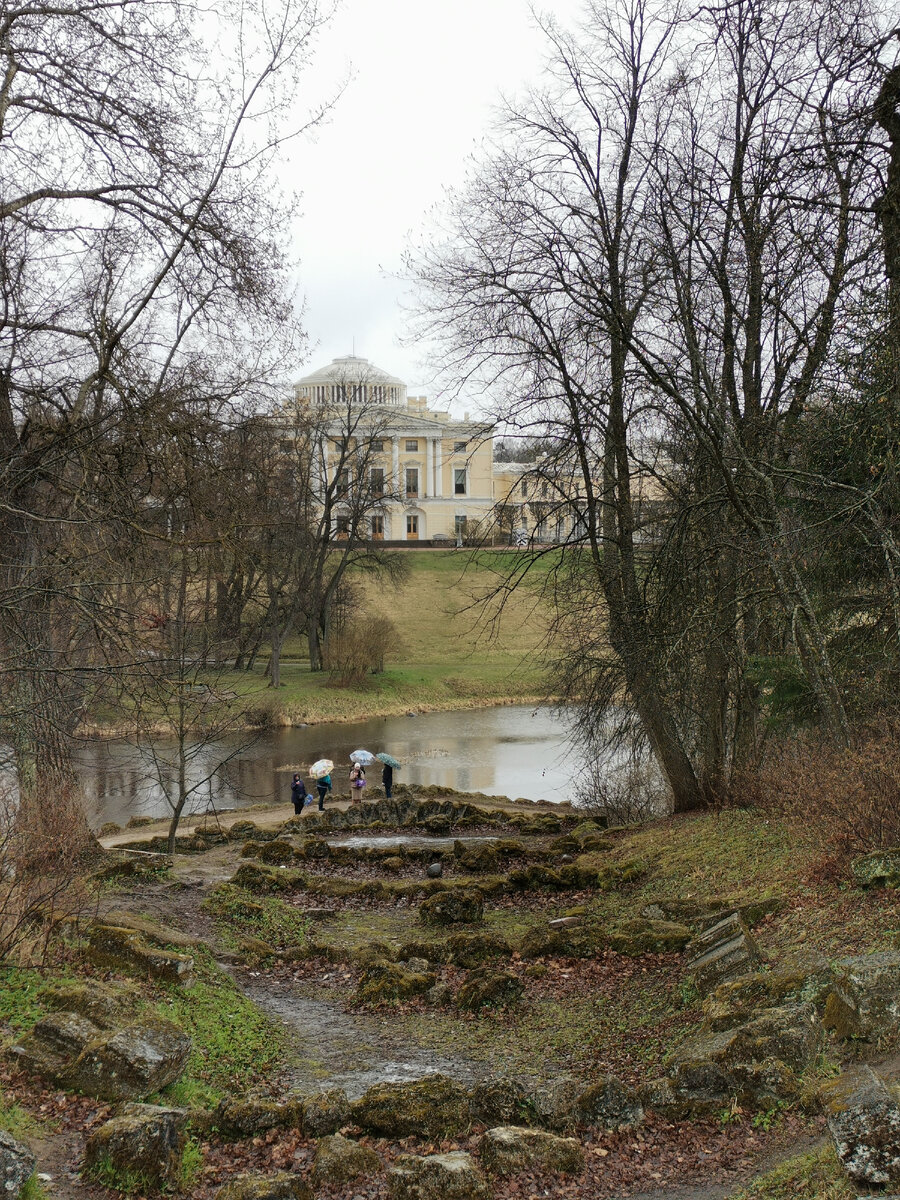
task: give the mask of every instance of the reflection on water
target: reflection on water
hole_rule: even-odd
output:
[[[216,747],[200,747],[190,765],[191,782],[198,786],[190,812],[242,807],[260,803],[289,802],[290,778],[294,770],[304,771],[314,760],[325,756],[335,762],[334,782],[338,790],[346,790],[350,752],[358,748],[390,752],[405,764],[396,781],[433,784],[494,795],[550,800],[567,798],[574,771],[565,719],[546,707],[512,706],[375,719],[351,724],[327,724],[281,730],[258,737],[217,770],[217,764],[235,751],[235,741]],[[172,775],[154,768],[127,740],[87,742],[76,758],[87,799],[89,820],[96,827],[109,820],[124,823],[134,815],[165,816],[169,811],[164,792]],[[380,784],[380,764],[369,769],[369,780]],[[160,758],[165,757],[165,739],[159,739]]]

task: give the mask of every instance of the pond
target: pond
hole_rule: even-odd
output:
[[[394,780],[444,786],[465,791],[549,801],[568,798],[577,766],[567,739],[568,727],[564,711],[523,705],[372,719],[360,722],[289,728],[209,747],[199,747],[189,766],[190,780],[197,788],[192,812],[284,802],[288,809],[291,774],[324,756],[335,762],[334,782],[338,790],[347,790],[348,753],[358,748],[389,751],[404,764]],[[85,743],[77,752],[77,767],[82,778],[91,825],[96,828],[109,820],[124,824],[133,816],[165,816],[168,812],[164,787],[175,774],[166,764],[171,758],[171,746],[162,738],[153,745],[154,757],[142,752],[129,740],[117,739]],[[370,781],[380,784],[380,765],[369,770]]]

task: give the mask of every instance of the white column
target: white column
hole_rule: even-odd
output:
[[[434,458],[434,496],[438,497],[442,497],[442,460],[441,449],[442,443],[440,438],[435,438],[432,442],[432,450]]]
[[[399,436],[395,434],[392,438],[392,472],[393,486],[391,490],[395,492],[398,496],[402,497],[403,491],[402,484],[400,479],[399,456]]]
[[[426,441],[426,469],[425,496],[430,497],[434,495],[433,447],[434,446],[433,439],[429,438]]]

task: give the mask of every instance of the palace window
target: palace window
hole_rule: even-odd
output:
[[[378,540],[384,538],[384,519],[383,515],[374,515],[371,519],[371,528],[372,538]]]
[[[454,469],[454,494],[459,495],[466,495],[466,468]]]
[[[405,450],[408,452],[417,452],[419,447],[418,440],[416,439],[405,439]]]
[[[419,520],[418,515],[412,514],[406,516],[406,521],[407,539],[414,539],[418,538],[419,524]]]
[[[467,448],[467,441],[454,441],[454,452],[456,453],[465,452]]]
[[[345,539],[349,537],[350,531],[350,520],[349,516],[338,516],[336,519],[336,534],[339,539]]]
[[[528,485],[526,480],[522,480],[520,492],[523,499],[527,498],[528,490]]]
[[[383,468],[371,468],[370,475],[371,492],[374,497],[382,497],[384,494],[384,488],[385,474]]]
[[[548,482],[544,481],[541,485],[541,497],[545,499],[549,496],[549,486]]]
[[[338,495],[346,495],[350,489],[350,473],[349,469],[345,468],[338,473],[336,479],[336,491]]]
[[[384,445],[383,440],[376,440],[371,441],[371,451],[377,453],[381,453],[384,449]]]
[[[406,468],[405,475],[405,493],[407,497],[418,497],[419,493],[419,473],[418,468]]]

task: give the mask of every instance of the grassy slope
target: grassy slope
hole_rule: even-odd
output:
[[[490,567],[473,565],[469,552],[406,551],[411,570],[409,582],[397,588],[360,579],[369,612],[390,617],[400,634],[403,647],[384,673],[371,676],[365,690],[332,687],[326,675],[312,675],[304,658],[305,644],[299,637],[287,645],[282,666],[282,688],[276,693],[265,687],[261,665],[254,674],[229,673],[221,683],[251,698],[254,707],[272,713],[275,724],[359,719],[367,716],[400,714],[408,710],[452,709],[542,697],[547,683],[537,658],[546,628],[545,613],[530,583],[514,593],[498,622],[487,628],[481,613],[470,609],[474,599],[485,595],[497,580]],[[509,555],[499,551],[490,561],[501,571]]]

